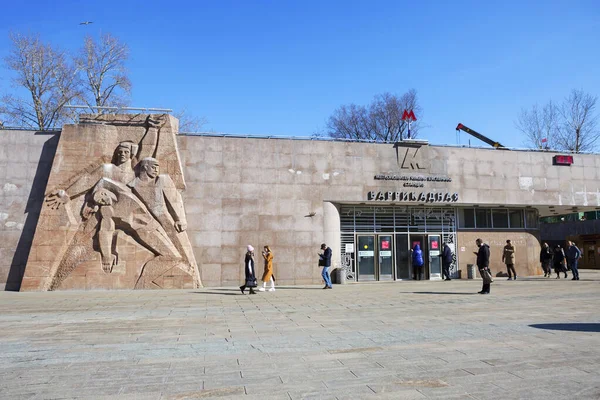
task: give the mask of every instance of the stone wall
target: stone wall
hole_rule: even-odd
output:
[[[187,231],[205,286],[236,285],[242,281],[244,252],[247,245],[252,244],[257,250],[257,271],[262,272],[260,251],[263,245],[271,245],[275,255],[274,266],[275,277],[280,284],[315,284],[321,282],[317,258],[320,243],[327,241],[334,250],[334,267],[339,255],[339,217],[335,206],[343,203],[390,204],[395,201],[369,201],[369,193],[406,191],[457,194],[458,202],[419,200],[406,203],[445,206],[478,205],[487,206],[575,206],[592,208],[600,206],[600,157],[593,155],[576,155],[575,164],[570,167],[552,166],[552,153],[431,146],[415,147],[401,145],[323,141],[195,136],[176,136],[186,185],[183,195],[188,221]],[[2,173],[5,179],[2,185],[2,265],[0,269],[0,284],[18,285],[29,250],[48,177],[48,171],[58,140],[58,134],[38,135],[32,132],[2,131]],[[539,245],[537,235],[522,231],[496,233],[461,231],[458,246],[467,248],[459,254],[461,271],[472,261],[467,254],[475,250],[474,240],[477,236],[492,243],[492,269],[496,272],[505,270],[500,260],[502,246],[508,236],[518,245],[517,272],[523,275],[539,273]],[[406,188],[401,181],[373,179],[378,174],[443,175],[451,178],[451,182],[425,182],[422,188]],[[107,142],[103,154],[114,148],[118,135]],[[79,155],[77,146],[67,149],[73,157]],[[68,163],[90,164],[85,160],[64,160]]]
[[[0,290],[19,290],[24,270],[28,257],[43,201],[43,196],[60,134],[56,132],[39,132],[11,130],[0,130]]]
[[[502,276],[506,276],[507,271],[506,266],[502,261],[503,248],[506,244],[506,240],[510,239],[515,248],[516,259],[515,260],[515,270],[518,276],[529,276],[543,274],[539,260],[540,248],[539,236],[537,232],[517,231],[507,231],[502,232],[468,231],[458,231],[458,238],[459,269],[463,278],[467,278],[467,264],[476,264],[476,255],[472,252],[476,252],[478,248],[475,243],[477,238],[481,239],[490,246],[490,269],[495,277],[502,272]]]

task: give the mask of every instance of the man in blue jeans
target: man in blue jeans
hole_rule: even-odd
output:
[[[581,252],[575,244],[574,242],[569,241],[568,243],[569,247],[566,256],[568,264],[571,268],[573,276],[572,280],[579,280],[578,265],[578,261],[581,256]]]
[[[323,280],[325,281],[325,287],[322,289],[332,289],[332,284],[329,272],[328,270],[331,265],[331,261],[332,251],[324,242],[321,246],[321,250],[324,252],[319,254],[321,262],[320,264],[323,268],[322,273]]]

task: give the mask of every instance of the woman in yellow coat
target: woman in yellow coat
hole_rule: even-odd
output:
[[[263,283],[263,287],[258,290],[261,291],[265,291],[266,286],[267,282],[271,282],[271,287],[267,290],[271,292],[276,290],[275,289],[273,273],[273,254],[268,246],[266,244],[262,253],[264,260],[264,272],[262,278]]]

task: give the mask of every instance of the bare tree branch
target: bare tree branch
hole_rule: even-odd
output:
[[[550,101],[540,109],[539,105],[534,105],[530,110],[522,109],[515,124],[516,128],[525,135],[525,146],[537,149],[543,149],[556,148],[556,143],[558,131],[559,116],[557,107],[554,103]]]
[[[353,104],[343,105],[336,109],[329,118],[327,123],[328,135],[335,138],[356,139],[362,139],[378,141],[398,141],[408,138],[408,123],[402,120],[403,112],[407,110],[413,110],[417,116],[422,114],[422,109],[419,104],[416,91],[412,89],[401,96],[395,95],[387,92],[375,96],[372,102],[367,107]],[[415,138],[418,134],[420,127],[419,122],[413,122],[411,126],[411,137]]]
[[[127,45],[121,42],[109,33],[101,36],[97,43],[90,35],[85,38],[84,44],[75,60],[78,69],[85,74],[82,99],[89,106],[107,107],[112,106],[126,106],[131,92],[131,85],[125,64],[129,57],[129,50]]]
[[[12,47],[9,54],[5,59],[5,65],[16,74],[12,85],[17,88],[24,88],[28,94],[30,101],[15,95],[3,95],[0,107],[0,112],[8,122],[18,126],[41,130],[48,130],[59,126],[65,121],[66,117],[64,106],[72,99],[78,95],[78,82],[75,68],[68,61],[65,53],[42,42],[37,35],[30,35],[10,34],[10,38]]]
[[[191,114],[185,108],[173,114],[179,121],[179,132],[187,133],[202,132],[203,128],[208,122],[207,118],[203,117],[199,117],[195,115]]]
[[[559,144],[562,148],[576,153],[594,150],[597,141],[600,136],[600,131],[598,128],[598,116],[596,113],[597,96],[586,93],[582,90],[573,90],[570,94],[564,101],[559,109],[559,112],[562,120],[558,127],[558,140]]]

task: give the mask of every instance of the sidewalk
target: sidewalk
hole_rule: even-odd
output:
[[[428,281],[373,284],[335,285],[333,291],[314,286],[277,288],[276,292],[242,295],[237,288],[210,288],[198,290],[13,293],[0,292],[0,399],[208,399],[431,399],[600,399],[600,271],[582,270],[580,281],[536,277],[508,281],[495,277],[491,295],[478,295],[482,281]]]

